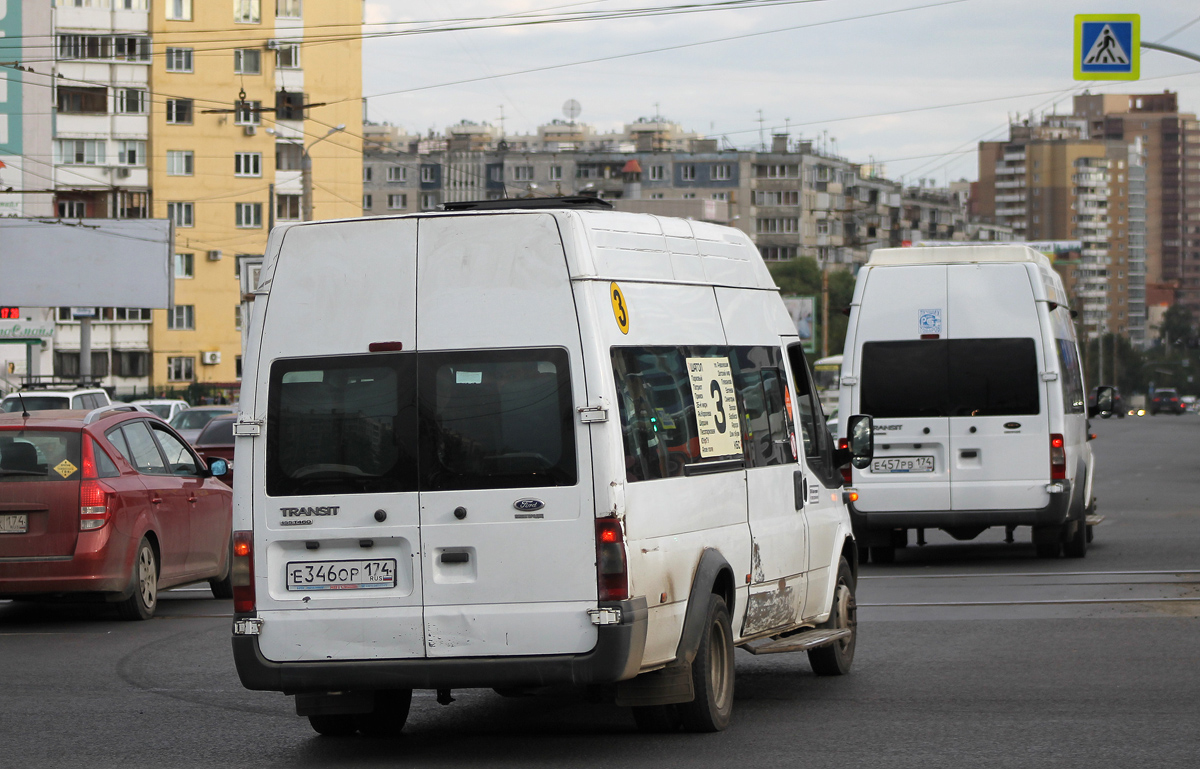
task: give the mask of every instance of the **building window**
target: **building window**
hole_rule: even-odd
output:
[[[654,192],[649,194],[649,199],[656,200],[660,200],[664,199],[664,193],[660,192]]]
[[[716,201],[729,201],[729,192],[716,192],[711,194],[712,199]]]
[[[373,206],[373,196],[370,194],[363,194],[363,202],[362,206],[364,210],[370,210]]]
[[[260,177],[262,174],[262,157],[261,153],[253,152],[239,152],[235,154],[235,176],[244,177]]]
[[[67,165],[97,165],[105,163],[105,142],[101,140],[67,140],[57,140],[56,147],[58,154],[57,163]]]
[[[167,167],[166,171],[167,175],[176,176],[189,176],[193,175],[194,169],[194,153],[191,151],[168,150],[166,154],[167,162]]]
[[[300,46],[295,44],[280,45],[276,51],[276,69],[296,69],[300,68]]]
[[[116,112],[122,114],[146,114],[148,102],[146,90],[134,88],[117,88],[116,93]]]
[[[59,377],[70,378],[77,378],[79,374],[80,352],[69,352],[55,351],[54,356],[54,374]],[[93,378],[99,379],[109,375],[109,358],[107,350],[91,351],[91,374]]]
[[[67,60],[72,59],[98,59],[107,58],[110,47],[109,38],[95,35],[59,35],[58,39],[59,59]]]
[[[717,181],[728,181],[732,179],[732,166],[728,164],[719,164],[712,166],[712,180]]]
[[[407,209],[407,194],[389,194],[387,197],[387,205],[388,209],[392,210]]]
[[[548,178],[552,181],[561,181],[563,178],[563,167],[559,165],[553,165],[549,167],[549,174]]]
[[[435,210],[438,204],[438,196],[435,194],[427,194],[429,193],[421,195],[421,206],[422,210]]]
[[[131,166],[145,166],[145,158],[146,142],[139,140],[122,140],[118,142],[118,154],[117,161],[118,165]]]
[[[301,196],[293,194],[281,194],[276,196],[276,218],[281,221],[297,221],[301,219]]]
[[[660,165],[649,166],[649,181],[663,181],[665,178],[665,166]]]
[[[791,190],[793,191],[755,191],[753,194],[753,202],[755,206],[799,206],[799,191]]]
[[[234,308],[234,321],[236,330],[241,330],[243,325],[242,314],[242,306],[237,304]]]
[[[696,181],[696,166],[690,164],[680,165],[680,177],[682,181]]]
[[[303,120],[305,116],[303,93],[281,90],[276,93],[275,116],[277,120]]]
[[[436,183],[436,167],[431,165],[423,165],[421,168],[421,183]]]
[[[302,18],[302,7],[301,0],[277,0],[276,5],[276,18]]]
[[[194,204],[190,202],[173,202],[167,204],[167,218],[171,220],[176,227],[194,227],[194,222],[193,214],[194,208]]]
[[[371,182],[373,177],[373,167],[363,165],[363,183]]]
[[[276,170],[289,171],[301,170],[302,164],[302,147],[298,144],[281,142],[276,144]]]
[[[261,17],[260,0],[234,0],[234,19],[235,23],[260,23]]]
[[[783,178],[798,178],[798,165],[774,164],[769,165],[759,165],[755,166],[755,174],[757,178],[766,178],[770,179]],[[829,180],[828,168],[823,166],[818,166],[816,170],[818,171],[817,178],[817,182]]]
[[[793,259],[796,255],[796,247],[792,246],[767,246],[760,249],[761,254],[764,260],[773,261],[780,261]]]
[[[234,49],[234,70],[236,74],[255,75],[261,74],[261,52],[256,49]]]
[[[682,199],[689,200],[696,198],[696,194],[692,192],[687,192],[682,194]]]
[[[262,224],[262,203],[242,203],[240,202],[235,204],[235,209],[236,227],[241,228],[261,228]]]
[[[261,123],[262,101],[243,101],[235,103],[235,125],[257,125]]]
[[[407,168],[403,166],[389,166],[387,169],[387,182],[400,183],[407,181]]]
[[[87,217],[85,201],[77,200],[59,200],[57,203],[57,210],[59,218],[70,219],[81,219]]]
[[[149,353],[144,351],[112,351],[112,372],[115,377],[146,377],[149,373]]]
[[[169,124],[191,124],[193,121],[193,100],[189,99],[168,99],[166,102],[166,122]]]
[[[190,21],[192,18],[192,0],[167,0],[165,7],[166,19],[171,20]]]
[[[149,217],[149,192],[135,192],[124,190],[116,190],[116,206],[117,218],[124,219],[140,219]]]
[[[760,234],[789,234],[798,232],[798,226],[799,222],[798,218],[758,218],[756,221],[756,232]],[[825,219],[818,222],[818,232],[821,232],[821,225],[825,223]]]
[[[150,41],[149,37],[115,36],[113,40],[113,57],[120,60],[140,62],[150,61]]]
[[[520,181],[528,182],[533,180],[533,166],[513,166],[513,176],[515,181],[522,182]]]
[[[168,381],[181,382],[189,382],[194,380],[194,365],[195,361],[194,357],[186,356],[181,356],[177,357],[168,357],[167,361],[168,369]]]
[[[194,305],[175,305],[168,310],[167,322],[168,320],[168,329],[175,330],[194,330],[195,325],[194,320]]]
[[[194,254],[190,253],[175,253],[174,277],[177,279],[187,279],[194,278]]]
[[[491,182],[503,183],[503,165],[495,165],[497,166],[490,167],[488,173],[488,177]]]
[[[65,114],[104,114],[108,112],[107,97],[107,88],[60,86],[57,89],[57,112]]]
[[[176,72],[189,73],[193,71],[193,48],[167,47],[165,53],[165,67],[167,72]]]

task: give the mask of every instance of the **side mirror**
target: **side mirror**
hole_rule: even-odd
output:
[[[1096,399],[1095,412],[1099,414],[1102,418],[1108,418],[1113,414],[1114,410],[1115,391],[1113,387],[1109,386],[1098,386],[1095,391]]]
[[[214,477],[220,477],[225,476],[228,472],[228,461],[222,458],[214,458],[209,463],[209,468],[210,474]]]
[[[848,447],[852,466],[857,469],[864,469],[869,466],[873,458],[874,447],[873,422],[871,415],[852,415],[847,421]]]

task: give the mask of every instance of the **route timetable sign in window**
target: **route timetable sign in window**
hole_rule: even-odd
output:
[[[1140,20],[1138,14],[1084,14],[1075,16],[1074,55],[1074,79],[1079,80],[1138,80],[1140,72]]]

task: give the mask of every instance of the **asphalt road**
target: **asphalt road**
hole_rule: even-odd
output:
[[[245,691],[235,675],[229,651],[229,603],[212,600],[205,588],[165,593],[160,618],[144,623],[119,622],[105,607],[0,605],[0,767],[415,766],[889,767],[1194,767],[1200,764],[1200,483],[1200,416],[1096,421],[1099,511],[1106,517],[1085,560],[1037,560],[1025,529],[1008,545],[1001,530],[964,544],[932,531],[927,546],[903,549],[892,566],[864,566],[858,591],[860,632],[854,669],[846,678],[817,679],[803,655],[739,656],[735,714],[731,729],[716,735],[641,735],[626,712],[565,690],[509,700],[488,691],[455,691],[456,703],[439,707],[431,692],[417,692],[404,734],[396,740],[329,739],[316,736],[283,695]]]

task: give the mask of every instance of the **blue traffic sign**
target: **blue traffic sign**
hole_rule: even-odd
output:
[[[1139,16],[1134,14],[1093,15],[1086,14],[1075,16],[1074,74],[1076,79],[1087,80],[1135,80],[1139,78],[1140,52],[1140,31]]]

